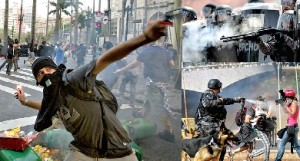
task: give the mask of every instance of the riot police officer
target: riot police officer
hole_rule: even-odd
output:
[[[212,19],[212,15],[216,8],[216,5],[212,4],[209,3],[209,4],[204,5],[202,9],[201,10],[202,13],[206,21],[206,24],[211,24],[213,22]]]
[[[195,11],[192,7],[187,6],[183,6],[185,7],[182,7],[183,19],[183,23],[185,23],[197,20],[197,15]]]
[[[296,1],[297,0],[281,0],[282,10],[284,12],[288,10],[294,10],[295,5]]]
[[[224,43],[214,43],[210,46],[207,46],[207,47],[204,52],[204,56],[205,55],[208,62],[237,62],[238,60],[238,56],[237,52],[238,46],[234,44]],[[212,33],[208,33],[211,35],[211,34],[216,36],[216,37],[221,33],[229,29],[233,29],[232,23],[232,19],[231,15],[232,13],[232,9],[230,6],[226,5],[219,5],[215,10],[213,14],[213,21],[214,21],[211,26],[208,26],[208,28],[211,28]]]
[[[270,35],[270,39],[266,42],[264,42],[259,38],[255,41],[257,42],[259,46],[259,50],[263,53],[270,56],[273,61],[280,62],[293,62],[298,59],[297,58],[295,53],[296,43],[295,45],[293,38],[292,40],[293,35],[294,21],[294,10],[288,10],[281,14],[278,21],[277,29],[284,31],[282,32],[275,33]]]
[[[230,105],[236,103],[240,103],[242,100],[242,98],[224,98],[219,95],[220,91],[222,87],[222,83],[217,79],[210,79],[208,83],[208,90],[207,90],[201,95],[199,105],[197,109],[195,120],[196,122],[196,129],[200,134],[200,135],[204,137],[209,135],[213,135],[216,132],[220,131],[220,127],[222,122],[225,122],[227,112],[224,105]],[[221,153],[219,160],[223,161],[226,152],[226,148],[222,148]]]
[[[220,27],[224,24],[230,21],[231,20],[232,8],[228,5],[221,5],[217,7],[216,6],[216,10],[215,8],[213,19],[214,18],[215,25],[220,26]]]
[[[200,98],[200,101],[197,110],[195,120],[197,127],[197,131],[201,132],[201,136],[206,136],[210,135],[219,130],[221,123],[225,121],[227,112],[224,105],[230,105],[236,103],[240,103],[242,100],[242,98],[224,98],[219,95],[220,91],[222,87],[222,83],[217,79],[210,79],[208,83],[208,90],[205,91]]]

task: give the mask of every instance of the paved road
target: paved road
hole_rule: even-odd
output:
[[[21,126],[22,131],[28,132],[33,131],[33,125],[38,111],[22,106],[14,97],[15,89],[17,85],[22,85],[29,99],[37,100],[41,100],[42,96],[42,88],[35,85],[35,81],[31,73],[31,68],[29,64],[24,64],[24,60],[28,58],[22,56],[19,61],[19,65],[21,69],[9,76],[5,73],[5,69],[0,70],[0,106],[1,110],[0,117],[0,133],[1,131]],[[180,138],[180,119],[173,120],[174,129],[176,136],[176,143],[170,143],[160,139],[156,136],[154,136],[134,141],[138,143],[138,145],[143,149],[144,155],[144,160],[149,161],[173,161],[180,160],[180,151],[181,147]],[[170,91],[170,103],[172,108],[176,111],[180,111],[181,105],[180,94],[178,91],[171,88]],[[128,103],[126,99],[125,100],[118,100],[122,103],[121,105],[121,109],[118,113],[118,117],[121,119],[129,119],[133,118],[131,109],[127,109],[126,103]],[[137,87],[137,101],[139,106],[142,106],[143,92],[144,83],[141,75]],[[76,63],[73,59],[68,59],[67,68],[72,68],[76,67]],[[84,62],[88,62],[92,59],[91,55],[87,55]],[[0,64],[4,63],[4,59],[0,59]],[[174,82],[170,83],[173,85]],[[125,97],[126,98],[127,92]]]

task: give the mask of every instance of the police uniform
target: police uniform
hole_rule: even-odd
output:
[[[201,97],[200,100],[196,115],[196,129],[204,136],[210,135],[219,130],[221,123],[225,121],[227,113],[227,112],[224,105],[229,105],[239,101],[237,99],[227,98],[223,98],[217,94],[216,94],[210,89],[204,92]]]

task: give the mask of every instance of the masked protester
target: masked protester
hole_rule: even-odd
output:
[[[280,62],[294,62],[297,58],[295,52],[296,45],[293,39],[292,40],[293,35],[294,19],[294,10],[288,10],[283,13],[279,18],[277,28],[278,29],[283,31],[283,33],[280,32],[276,33],[270,35],[270,39],[266,42],[262,41],[259,37],[256,41],[256,42],[259,46],[259,50],[263,53],[270,56],[270,57],[273,61]]]
[[[284,90],[284,95],[286,98],[285,102],[283,104],[285,113],[289,114],[288,115],[287,124],[287,129],[284,133],[280,141],[277,155],[275,159],[275,161],[281,161],[285,151],[285,146],[289,140],[290,141],[293,143],[293,148],[295,148],[299,157],[300,157],[300,146],[298,142],[298,138],[299,128],[298,123],[299,111],[298,102],[296,97],[296,93],[294,89],[288,88]]]
[[[99,95],[95,90],[96,76],[100,72],[113,62],[123,58],[131,52],[141,46],[156,40],[165,34],[166,27],[160,19],[156,21],[150,21],[146,28],[142,34],[116,46],[107,51],[97,59],[92,60],[90,63],[79,67],[71,71],[63,68],[63,65],[57,66],[49,57],[40,57],[32,64],[32,72],[38,84],[44,87],[43,94],[43,101],[37,101],[29,100],[25,97],[23,89],[17,89],[16,95],[22,105],[30,107],[39,110],[38,116],[34,126],[35,130],[41,131],[47,128],[52,124],[51,120],[53,116],[57,114],[64,124],[66,128],[74,137],[74,141],[71,142],[70,149],[65,161],[83,160],[87,161],[100,160],[113,160],[138,161],[129,144],[130,139],[126,141],[120,140],[115,140],[113,145],[106,139],[115,139],[110,136],[115,136],[120,139],[119,133],[115,133],[113,126],[119,122],[115,113],[103,117],[102,114],[108,111],[102,111],[112,106],[101,99],[97,101],[86,101],[73,96],[71,90],[66,90],[67,94],[64,99],[60,97],[65,81],[69,83],[70,87],[76,87],[76,93],[85,93],[85,95],[93,92]],[[128,138],[127,132],[121,137]],[[114,146],[116,148],[108,148],[108,145]],[[121,126],[120,130],[125,131]],[[104,118],[113,118],[111,120]]]

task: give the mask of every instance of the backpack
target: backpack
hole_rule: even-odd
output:
[[[261,131],[268,132],[274,131],[276,127],[276,121],[274,119],[268,118],[267,119],[266,115],[261,115],[256,124],[254,127],[259,130]]]
[[[110,90],[108,88],[103,81],[95,80],[95,88],[91,91],[85,92],[69,84],[68,83],[65,76],[63,76],[63,80],[64,84],[63,88],[65,92],[79,99],[86,101],[99,101],[101,106],[102,114],[102,118],[103,124],[104,130],[103,128],[104,141],[102,141],[102,145],[101,149],[104,149],[105,153],[105,157],[112,158],[124,156],[123,152],[131,152],[131,148],[126,145],[120,145],[120,142],[125,142],[130,143],[131,141],[126,131],[123,127],[120,121],[117,119],[116,114],[118,110],[118,105],[117,100]],[[70,69],[66,69],[63,75],[64,75],[71,71]],[[105,149],[111,150],[108,153]],[[128,151],[123,150],[129,148]]]
[[[235,122],[237,126],[239,126],[243,125],[245,119],[246,113],[248,109],[247,107],[242,107],[236,114],[235,118]]]

